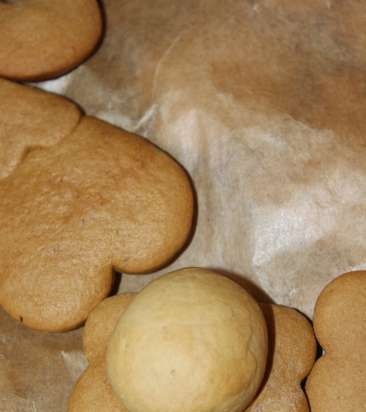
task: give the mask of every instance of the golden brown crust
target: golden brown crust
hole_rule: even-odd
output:
[[[343,274],[327,285],[320,295],[316,305],[314,317],[314,326],[316,335],[325,352],[323,357],[315,364],[307,382],[306,389],[309,399],[312,412],[364,412],[366,403],[366,272],[360,271]]]
[[[114,393],[107,379],[105,360],[105,354],[109,339],[120,317],[134,298],[136,294],[130,293],[123,293],[104,300],[91,312],[86,322],[83,334],[83,342],[84,352],[89,362],[90,366],[82,375],[74,388],[69,401],[69,412],[125,412],[126,410]]]
[[[105,362],[90,365],[78,381],[70,398],[68,412],[127,412],[127,409],[124,408],[114,393],[107,379],[105,371]]]
[[[277,305],[263,304],[262,307],[266,318],[269,331],[269,336],[270,352],[267,373],[264,385],[253,404],[247,410],[247,412],[309,412],[308,402],[305,395],[301,388],[301,384],[303,380],[309,373],[315,361],[316,347],[316,342],[313,330],[309,321],[296,310]]]
[[[120,317],[134,298],[136,294],[134,293],[122,293],[103,300],[89,315],[86,322],[83,334],[83,346],[84,352],[90,364],[94,364],[99,362],[104,361],[104,357],[107,347],[109,339]]]
[[[35,88],[23,86],[0,78],[0,179],[5,178],[15,169],[28,150],[35,147],[45,147],[54,145],[70,134],[80,121],[81,114],[79,109],[69,101],[59,96],[44,92]]]
[[[88,314],[109,292],[112,281],[112,268],[125,272],[140,272],[151,271],[167,263],[183,247],[191,230],[193,211],[193,193],[188,177],[181,167],[167,155],[146,140],[93,118],[84,117],[69,135],[49,140],[45,137],[34,140],[32,133],[28,143],[20,145],[19,153],[24,153],[26,147],[50,145],[54,146],[32,149],[17,167],[18,160],[10,159],[12,173],[0,181],[0,224],[2,231],[0,242],[0,304],[13,316],[32,328],[53,331],[63,331],[76,327],[85,320]],[[19,137],[14,130],[13,138]]]
[[[102,34],[102,17],[97,0],[66,0],[60,1],[38,0],[15,0],[0,3],[0,25],[1,29],[0,48],[0,76],[12,79],[23,80],[38,80],[56,76],[77,66],[93,51]]]

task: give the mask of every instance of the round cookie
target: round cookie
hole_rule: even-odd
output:
[[[7,177],[18,165],[30,149],[37,147],[46,147],[54,145],[70,134],[77,126],[81,117],[80,111],[75,104],[59,96],[44,92],[38,89],[21,85],[0,78],[0,179]]]
[[[57,76],[75,67],[88,57],[94,49],[101,37],[102,31],[102,16],[97,0],[65,0],[61,1],[39,0],[13,0],[0,2],[0,25],[1,29],[0,46],[0,76],[18,80],[38,80]]]
[[[337,278],[327,285],[320,295],[317,302],[314,315],[314,327],[317,338],[324,350],[324,354],[316,363],[308,379],[306,388],[312,412],[364,412],[366,407],[366,272],[359,271],[347,273]]]
[[[184,245],[191,231],[194,204],[192,189],[186,173],[174,160],[143,138],[126,132],[94,118],[84,117],[70,135],[64,138],[57,144],[47,148],[33,149],[7,178],[0,180],[0,225],[2,232],[0,239],[0,303],[8,313],[28,326],[39,330],[62,331],[71,329],[82,323],[94,307],[109,294],[112,282],[112,268],[121,272],[140,273],[154,270],[168,263]]]
[[[208,270],[193,268],[179,271],[163,276],[154,281],[138,294],[120,319],[112,335],[107,352],[107,370],[109,379],[115,392],[130,412],[151,412],[161,410],[194,412],[217,411],[241,411],[250,403],[260,386],[265,368],[267,356],[267,336],[265,320],[259,307],[252,297],[241,287],[229,279]]]
[[[125,311],[136,295],[135,293],[122,293],[106,299],[105,299],[91,312],[86,321],[83,336],[83,347],[85,355],[91,365],[104,360],[105,352],[107,348],[108,342],[119,319],[123,312]]]
[[[288,412],[309,412],[308,402],[301,386],[302,381],[309,373],[315,361],[316,349],[316,342],[311,324],[305,317],[295,310],[283,306],[267,304],[261,304],[266,319],[269,333],[269,359],[267,365],[267,371],[264,385],[253,403],[246,411],[251,412],[271,412],[275,411]]]

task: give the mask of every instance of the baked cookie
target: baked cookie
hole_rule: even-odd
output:
[[[103,360],[99,363],[90,365],[78,381],[69,400],[69,407],[68,412],[128,412],[114,393],[112,388],[108,381],[107,376],[105,372],[106,368],[105,361]]]
[[[324,355],[315,365],[307,382],[306,389],[309,399],[312,412],[364,412],[366,408],[366,272],[360,271],[345,274],[339,277],[326,286],[320,295],[317,302],[314,315],[314,327],[317,338],[324,350]]]
[[[102,16],[97,0],[66,0],[60,1],[38,0],[14,0],[6,1],[2,0],[0,4],[0,25],[1,29],[0,46],[0,76],[12,79],[23,80],[36,80],[54,77],[75,67],[91,54],[101,37],[102,31]]]
[[[0,78],[0,179],[9,175],[20,162],[30,148],[51,146],[57,143],[72,132],[80,121],[81,114],[76,105],[65,99],[56,95],[44,92],[36,88],[24,86]]]
[[[305,317],[295,310],[283,306],[267,304],[261,304],[262,308],[266,318],[269,334],[270,355],[267,368],[267,375],[265,379],[264,385],[256,399],[246,412],[309,412],[308,402],[305,395],[301,388],[301,384],[303,380],[309,373],[315,361],[316,349],[316,342],[311,324],[308,321]]]
[[[69,400],[69,412],[125,412],[126,410],[114,393],[111,386],[108,381],[106,372],[105,355],[110,337],[120,317],[133,299],[136,294],[126,294],[122,293],[102,301],[90,314],[86,322],[83,334],[83,342],[84,352],[89,362],[89,367],[80,378],[77,383]]]
[[[268,411],[289,412],[308,412],[309,410],[306,398],[300,387],[301,382],[309,372],[315,360],[316,343],[311,325],[304,316],[292,309],[277,305],[261,304],[266,319],[269,333],[270,355],[265,383],[255,401],[246,411],[251,412],[264,412]],[[106,367],[104,361],[104,354],[107,348],[107,343],[121,315],[134,296],[121,294],[103,301],[91,314],[86,323],[83,336],[85,353],[88,358],[90,365],[75,387],[69,403],[69,412],[94,412],[94,405],[100,406],[100,411],[114,411],[122,412],[126,410],[112,390],[106,376]],[[105,336],[101,337],[104,329]],[[99,352],[96,357],[95,350]]]
[[[140,273],[154,270],[169,262],[185,244],[191,230],[193,211],[193,192],[187,175],[175,161],[146,140],[91,117],[78,118],[79,114],[71,104],[71,116],[57,115],[59,101],[56,97],[53,121],[57,126],[66,118],[71,122],[62,133],[51,125],[52,136],[48,138],[42,122],[38,119],[40,133],[29,133],[30,138],[24,139],[20,113],[7,119],[6,129],[11,130],[14,121],[14,130],[9,133],[8,141],[20,154],[5,161],[4,172],[7,177],[0,180],[0,303],[8,313],[28,326],[39,330],[62,331],[74,328],[83,322],[89,313],[110,292],[114,269],[123,272]],[[20,98],[22,86],[15,86]],[[23,140],[21,144],[14,143],[15,139]],[[24,88],[26,94],[30,89]]]
[[[83,350],[89,364],[94,364],[104,360],[104,357],[110,337],[121,315],[127,308],[136,295],[135,293],[122,293],[106,299],[99,303],[97,307],[91,312],[87,319],[83,334]]]

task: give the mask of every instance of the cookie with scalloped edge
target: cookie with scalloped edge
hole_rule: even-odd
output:
[[[68,412],[128,412],[114,393],[112,388],[108,381],[105,371],[105,361],[103,360],[102,362],[89,366],[78,381],[70,398]]]
[[[103,360],[108,343],[110,337],[120,317],[132,301],[136,295],[136,293],[122,293],[106,299],[99,303],[97,307],[91,312],[86,321],[83,333],[83,345],[84,353],[90,365],[91,364],[98,363],[98,361]]]
[[[29,150],[36,147],[45,147],[54,145],[70,134],[76,127],[80,121],[81,115],[79,108],[70,101],[54,94],[44,92],[36,88],[22,85],[0,78],[0,179],[7,177],[17,166]]]
[[[329,283],[321,293],[317,301],[314,314],[314,327],[317,338],[324,351],[322,356],[316,363],[307,382],[306,389],[312,412],[364,412],[366,408],[366,271],[357,271],[344,274]]]
[[[194,202],[191,184],[185,172],[173,159],[142,137],[128,133],[105,122],[89,117],[83,117],[74,130],[54,146],[32,149],[6,179],[0,180],[0,303],[10,315],[32,328],[51,331],[62,331],[71,329],[81,324],[96,305],[110,293],[113,277],[113,270],[130,273],[141,273],[155,270],[170,262],[184,246],[191,231]]]
[[[301,387],[301,383],[309,373],[315,361],[316,349],[316,342],[312,326],[304,316],[295,310],[284,306],[268,304],[262,304],[261,306],[265,315],[269,332],[270,352],[265,381],[261,390],[254,402],[247,410],[247,412],[310,412],[306,396]]]
[[[262,304],[261,306],[265,315],[269,331],[270,355],[265,381],[255,401],[246,411],[253,412],[279,411],[284,412],[308,412],[309,408],[306,397],[301,388],[301,383],[308,374],[315,361],[316,343],[311,323],[302,315],[293,309],[278,305]],[[91,313],[86,323],[83,337],[85,353],[90,363],[89,368],[84,373],[75,387],[70,399],[69,412],[98,412],[107,411],[126,412],[125,408],[114,393],[106,377],[106,369],[104,356],[110,336],[119,319],[135,295],[122,294],[104,301]]]
[[[104,300],[89,314],[83,333],[83,342],[84,352],[89,362],[89,366],[78,381],[69,400],[69,412],[124,412],[127,410],[123,406],[118,398],[114,393],[110,384],[107,378],[105,360],[105,355],[110,337],[120,317],[134,298],[136,294],[132,293],[123,293]]]

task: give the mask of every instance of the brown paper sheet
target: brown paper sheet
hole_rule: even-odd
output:
[[[86,366],[86,361],[82,353],[81,342],[81,330],[60,334],[43,333],[25,328],[21,323],[10,318],[4,311],[0,308],[0,411],[5,412],[66,412],[68,397],[74,384]]]
[[[220,269],[251,282],[261,298],[296,307],[311,316],[315,299],[326,283],[340,273],[366,266],[366,74],[366,3],[355,0],[227,0],[136,0],[130,1],[106,0],[107,31],[105,41],[97,54],[76,71],[55,81],[43,83],[43,88],[65,94],[79,103],[87,112],[147,137],[172,154],[188,169],[196,188],[199,206],[196,232],[191,245],[168,270],[186,266],[202,266]],[[84,365],[80,350],[79,333],[44,337],[36,332],[27,332],[0,314],[0,411],[66,412],[66,400],[69,389]],[[138,290],[158,274],[144,276],[123,276],[121,290]]]
[[[188,0],[126,1],[106,0],[107,34],[102,48],[88,63],[69,76],[43,86],[62,92],[79,102],[88,112],[146,136],[174,155],[190,172],[197,191],[199,210],[196,234],[188,249],[170,269],[192,265],[218,268],[248,278],[276,302],[296,307],[311,316],[316,297],[327,282],[340,273],[366,266],[366,120],[366,3],[355,0],[345,1],[321,0]],[[150,280],[150,276],[136,277],[124,276],[122,290],[135,290]]]

